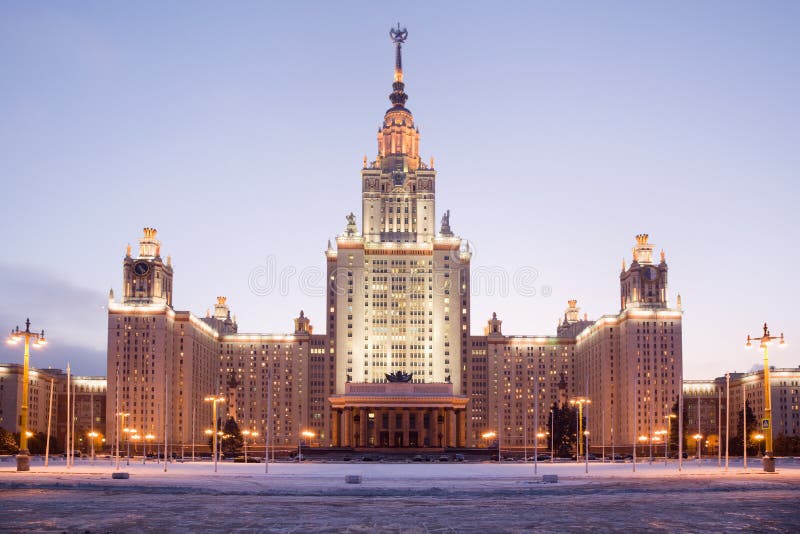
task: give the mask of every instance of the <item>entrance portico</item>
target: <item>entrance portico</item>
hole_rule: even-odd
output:
[[[416,447],[465,447],[466,435],[465,409],[468,397],[453,394],[453,385],[448,383],[419,384],[418,383],[346,383],[344,395],[335,395],[330,398],[333,420],[331,437],[333,446],[352,447]]]

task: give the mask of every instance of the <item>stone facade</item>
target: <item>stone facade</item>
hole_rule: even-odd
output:
[[[34,433],[47,433],[48,416],[50,402],[51,382],[53,391],[51,433],[62,447],[65,441],[67,423],[70,419],[67,409],[67,375],[62,370],[29,368],[29,393],[30,405],[28,430]],[[101,447],[106,436],[106,377],[80,376],[72,375],[70,379],[72,390],[70,395],[75,395],[75,414],[76,448],[87,453],[89,449],[89,432],[93,431],[98,433],[95,448]],[[19,432],[23,369],[21,364],[0,364],[0,427],[12,432]]]
[[[327,446],[484,446],[486,432],[495,432],[503,446],[524,446],[546,429],[550,407],[579,394],[593,399],[588,426],[595,442],[631,443],[640,432],[655,429],[676,399],[681,377],[681,310],[668,305],[667,266],[663,253],[657,263],[647,235],[637,235],[630,268],[623,267],[620,277],[620,312],[591,322],[571,299],[554,335],[505,335],[495,314],[482,335],[470,335],[470,248],[452,229],[449,210],[436,218],[436,171],[433,159],[424,162],[420,150],[420,133],[406,104],[401,53],[404,31],[395,36],[395,70],[389,107],[378,131],[378,151],[373,161],[365,156],[361,171],[361,225],[353,213],[347,214],[345,229],[326,249],[327,287],[324,318],[325,334],[313,334],[309,319],[301,311],[291,334],[241,334],[223,296],[204,319],[172,308],[172,259],[162,261],[155,229],[145,228],[135,259],[128,248],[123,263],[123,299],[109,298],[109,421],[118,412],[129,413],[129,423],[177,446],[205,441],[204,433],[211,423],[211,405],[202,400],[208,395],[225,395],[228,415],[278,445],[295,445],[304,432],[313,432],[312,443]],[[408,384],[387,383],[388,373],[405,372]]]

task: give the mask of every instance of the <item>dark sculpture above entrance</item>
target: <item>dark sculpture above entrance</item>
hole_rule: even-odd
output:
[[[394,383],[407,383],[411,381],[413,373],[407,373],[401,370],[396,371],[391,373],[386,373],[385,375],[388,381]]]

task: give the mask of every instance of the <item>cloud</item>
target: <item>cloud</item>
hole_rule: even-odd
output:
[[[4,334],[17,326],[24,328],[25,318],[31,318],[31,328],[36,331],[44,329],[50,343],[44,349],[33,351],[31,365],[35,367],[51,367],[64,369],[68,360],[77,374],[105,374],[106,362],[107,314],[104,306],[108,297],[99,291],[75,286],[48,273],[24,266],[0,262],[0,293],[3,297],[0,309],[0,332]],[[0,362],[22,362],[22,347],[3,344],[0,350]]]

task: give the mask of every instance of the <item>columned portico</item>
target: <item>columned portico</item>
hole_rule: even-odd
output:
[[[343,431],[332,434],[333,446],[372,447],[455,447],[466,445],[459,422],[463,420],[463,414],[468,398],[464,396],[453,394],[453,384],[446,383],[416,384],[412,383],[347,383],[344,394],[330,397],[334,419],[333,427]],[[344,414],[344,421],[340,423],[336,419],[340,413]]]

